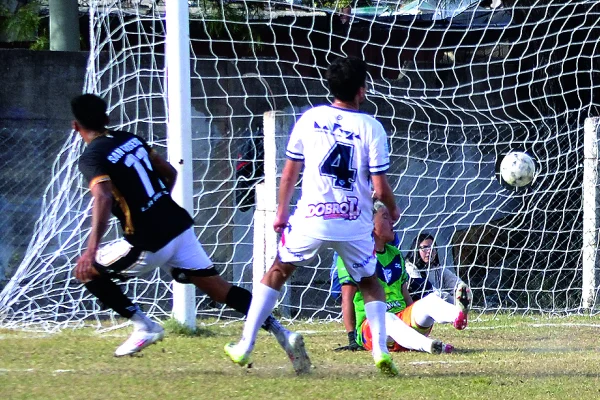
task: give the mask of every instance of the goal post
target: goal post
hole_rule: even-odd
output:
[[[591,311],[595,308],[598,291],[598,274],[600,267],[598,232],[600,221],[600,178],[598,174],[598,144],[600,137],[600,117],[585,119],[584,130],[584,136],[583,185],[582,205],[583,209],[583,230],[582,267],[582,307]]]
[[[279,181],[285,160],[285,152],[287,141],[287,135],[290,131],[292,124],[292,119],[280,111],[274,110],[263,113],[264,151],[264,182],[256,185],[256,209],[254,213],[253,270],[253,284],[257,284],[272,265],[277,253],[278,239],[278,234],[274,231],[273,226],[278,204],[278,197]],[[289,287],[290,282],[286,282],[279,304],[282,316],[288,317],[291,315],[289,310],[291,294]]]
[[[167,113],[168,120],[167,127],[167,145],[169,161],[177,171],[178,177],[172,192],[172,198],[193,216],[193,186],[191,118],[190,52],[189,47],[189,8],[186,1],[166,1],[166,61]],[[196,329],[196,309],[195,286],[183,284],[173,281],[173,317],[179,322],[192,329]]]

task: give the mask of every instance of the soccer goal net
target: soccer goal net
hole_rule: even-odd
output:
[[[403,215],[397,226],[401,253],[411,253],[413,240],[422,232],[433,235],[440,263],[423,273],[435,273],[436,268],[449,268],[471,287],[476,311],[537,312],[567,314],[596,308],[597,177],[596,120],[590,120],[586,137],[585,119],[598,114],[600,11],[596,1],[468,1],[405,0],[401,1],[340,0],[298,1],[201,0],[188,2],[190,23],[191,137],[195,232],[225,279],[249,288],[268,266],[274,254],[276,237],[269,232],[275,199],[276,174],[284,159],[282,150],[291,125],[307,107],[330,101],[324,75],[327,64],[340,55],[360,56],[369,64],[369,96],[362,109],[381,120],[388,132],[391,156],[390,180]],[[75,163],[84,146],[75,135],[57,156],[41,212],[26,256],[0,295],[0,326],[48,329],[115,322],[70,274],[89,234],[90,196]],[[111,127],[135,132],[167,155],[168,102],[166,97],[165,6],[163,1],[104,1],[80,4],[89,19],[90,57],[84,91],[97,93],[109,102]],[[309,267],[299,269],[282,296],[277,310],[286,318],[340,318],[339,295],[331,280],[332,253],[325,251]],[[163,318],[171,315],[172,289],[170,278],[159,271],[121,285],[153,317]],[[511,150],[527,151],[537,162],[537,176],[531,187],[511,191],[497,180],[497,163]],[[237,317],[197,292],[197,316]],[[105,241],[119,237],[118,225],[113,221]]]

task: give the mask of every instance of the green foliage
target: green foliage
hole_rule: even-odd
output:
[[[198,2],[198,9],[196,13],[202,20],[205,26],[206,31],[210,37],[230,38],[234,41],[260,43],[260,36],[249,23],[254,15],[262,12],[262,6],[255,3],[236,3],[218,0],[204,0]]]
[[[8,40],[20,42],[29,41],[35,41],[38,36],[38,30],[41,19],[39,12],[39,2],[35,1],[27,4],[17,9],[16,13],[12,14],[5,8],[0,11],[0,16],[4,17],[1,25],[0,26],[0,31],[5,34]]]
[[[38,36],[35,41],[30,47],[31,50],[49,50],[49,37],[46,31],[44,30],[42,35]]]

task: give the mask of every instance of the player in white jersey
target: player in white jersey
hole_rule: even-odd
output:
[[[354,58],[340,58],[328,67],[327,80],[334,99],[333,104],[315,107],[305,112],[297,122],[290,136],[286,154],[288,159],[283,170],[279,192],[279,204],[273,229],[282,234],[277,257],[271,269],[253,289],[253,298],[247,317],[241,341],[236,344],[226,344],[225,351],[232,361],[240,365],[247,365],[259,327],[275,306],[281,287],[297,267],[309,264],[321,247],[331,247],[339,254],[364,296],[366,313],[373,332],[373,356],[377,367],[385,374],[396,376],[398,372],[392,361],[386,345],[385,318],[386,307],[384,292],[375,275],[376,259],[374,253],[371,182],[378,198],[387,206],[394,221],[399,218],[399,212],[385,174],[389,166],[389,154],[386,134],[381,124],[372,117],[358,111],[360,104],[365,100],[367,71],[364,61]],[[302,336],[296,335],[297,357],[292,359],[296,373],[301,374],[310,371],[310,361],[305,351]],[[304,165],[302,192],[295,214],[290,217],[289,205],[297,180]]]

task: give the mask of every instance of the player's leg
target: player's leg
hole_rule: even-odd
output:
[[[206,294],[213,300],[217,302],[222,303],[246,316],[248,313],[252,299],[252,293],[244,288],[232,284],[223,279],[211,265],[209,268],[201,270],[185,270],[178,268],[173,269],[173,274],[181,276],[181,274],[185,274],[188,279],[179,283],[192,283]],[[270,314],[264,322],[261,327],[274,335],[280,345],[287,351],[286,346],[289,345],[289,337],[292,333],[281,325],[279,321]]]
[[[294,271],[297,265],[306,265],[315,256],[321,245],[321,241],[306,237],[288,227],[283,233],[278,249],[278,254],[272,266],[259,283],[253,286],[252,298],[241,340],[236,344],[226,344],[225,349],[226,354],[236,363],[240,365],[246,364],[253,349],[258,329],[272,311],[275,305],[281,288]],[[309,372],[310,368],[310,360],[305,350],[302,336],[294,332],[288,337],[289,347],[288,355],[293,364],[296,373],[301,374]]]
[[[435,322],[440,323],[452,323],[458,329],[464,329],[467,325],[467,317],[465,312],[460,308],[445,301],[435,294],[432,293],[417,301],[412,306],[412,321],[419,326],[425,328],[431,327]]]
[[[356,319],[354,305],[354,297],[358,290],[356,283],[349,274],[347,270],[343,265],[337,253],[335,253],[335,261],[333,267],[334,271],[334,275],[340,284],[342,316],[343,322],[348,338],[348,345],[336,348],[335,351],[349,350],[354,351],[364,349],[357,343],[356,328]]]
[[[392,361],[387,348],[387,336],[385,322],[386,307],[384,291],[375,275],[367,277],[362,277],[357,283],[359,289],[362,292],[365,303],[365,312],[370,325],[372,340],[372,352],[375,363],[382,373],[393,376],[399,373]]]
[[[97,253],[95,267],[99,273],[96,278],[86,283],[85,286],[104,306],[113,310],[123,317],[128,319],[133,323],[134,331],[130,337],[115,351],[115,356],[121,356],[133,354],[140,351],[149,345],[163,339],[164,331],[161,326],[147,317],[121,290],[112,279],[116,277],[125,280],[153,268],[153,263],[162,256],[155,253],[145,252],[133,247],[123,239],[111,243],[100,249]]]
[[[433,348],[434,341],[409,326],[395,314],[391,313],[386,313],[386,330],[388,335],[403,348],[410,350],[432,353],[437,351]]]
[[[376,260],[373,250],[374,246],[373,240],[370,236],[360,240],[356,240],[349,242],[340,242],[332,243],[332,247],[338,252],[351,276],[355,281],[364,298],[366,316],[369,321],[373,342],[372,352],[376,365],[385,375],[397,375],[398,371],[392,361],[386,344],[387,338],[385,322],[385,316],[387,307],[385,301],[385,293],[375,274]]]
[[[209,296],[212,300],[224,304],[245,315],[248,313],[252,298],[252,294],[247,290],[232,284],[223,279],[213,266],[212,262],[198,241],[191,227],[173,240],[175,248],[168,262],[162,266],[173,276],[177,282],[185,284],[193,284]],[[262,326],[262,328],[274,334],[280,344],[285,348],[290,332],[281,325],[273,316],[269,315]]]
[[[226,351],[230,356],[234,355],[237,360],[232,361],[242,365],[246,363],[249,355],[253,348],[258,331],[260,327],[271,313],[277,301],[280,289],[294,270],[294,265],[283,263],[277,257],[273,265],[260,282],[254,286],[252,294],[252,300],[249,307],[245,324],[241,340],[234,346],[227,346]],[[239,358],[236,354],[240,354]]]
[[[356,318],[353,299],[358,290],[357,284],[353,281],[342,284],[342,315],[343,321],[348,337],[348,346],[336,349],[343,350],[347,349],[351,351],[362,350],[362,348],[358,343],[356,339]]]
[[[433,354],[450,353],[453,351],[453,346],[436,339],[428,338],[433,326],[433,325],[426,327],[420,326],[414,321],[413,314],[414,306],[419,302],[415,302],[398,313],[394,316],[403,324],[402,328],[409,327],[415,333],[409,334],[402,338],[400,344],[404,347],[413,350],[418,350],[428,352]],[[390,331],[387,333],[391,335]]]

